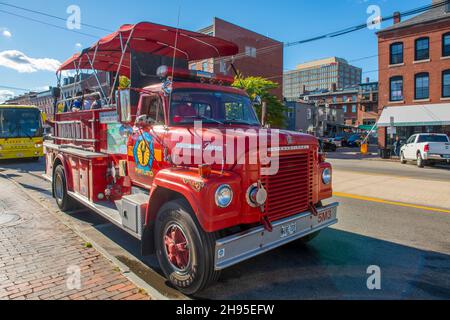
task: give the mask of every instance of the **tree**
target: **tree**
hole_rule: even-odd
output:
[[[238,88],[245,90],[252,100],[257,96],[260,96],[262,100],[267,103],[267,112],[266,121],[271,127],[278,128],[283,128],[286,126],[285,119],[286,121],[285,113],[287,109],[279,99],[269,91],[278,88],[279,85],[276,83],[261,77],[249,77],[245,78],[238,74],[232,86]],[[256,112],[260,120],[262,115],[262,106],[255,106]]]

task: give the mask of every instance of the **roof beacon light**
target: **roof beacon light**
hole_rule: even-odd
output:
[[[161,65],[157,70],[157,76],[161,78],[167,78],[172,76],[172,73],[174,78],[183,79],[188,79],[194,81],[199,81],[203,83],[208,82],[212,84],[216,83],[226,85],[230,85],[234,82],[234,78],[229,76],[221,75],[216,74],[202,71],[174,68],[164,65]]]

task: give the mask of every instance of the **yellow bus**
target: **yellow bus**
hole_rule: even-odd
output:
[[[0,160],[15,159],[31,159],[37,161],[43,156],[43,137],[44,133],[42,116],[40,111],[37,107],[31,106],[7,105],[0,105]]]

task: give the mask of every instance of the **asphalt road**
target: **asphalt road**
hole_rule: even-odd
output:
[[[306,246],[298,242],[293,243],[248,261],[224,271],[218,283],[195,297],[199,299],[397,299],[450,299],[450,215],[447,214],[351,199],[337,198],[330,201],[340,201],[339,224],[322,232],[320,236]],[[160,272],[154,257],[140,257],[138,242],[119,229],[92,213],[83,211],[71,215],[72,219],[82,221],[90,226],[94,232],[105,236],[112,244],[119,246],[150,268]],[[41,195],[43,200],[51,200],[50,187],[39,177],[43,169],[43,163],[20,163],[0,163],[0,171],[17,181],[28,191]],[[335,170],[374,170],[374,174],[399,174],[408,176],[415,175],[424,179],[442,179],[449,172],[436,169],[426,169],[417,173],[415,166],[406,166],[399,169],[389,163],[370,161],[357,162],[358,166],[346,160],[332,160]],[[381,290],[369,290],[366,284],[368,277],[367,270],[368,266],[378,266],[381,270]]]
[[[333,165],[334,170],[348,172],[363,173],[375,175],[384,175],[401,177],[422,179],[432,181],[450,181],[450,166],[445,165],[432,167],[418,168],[414,163],[410,163],[403,165],[399,162],[393,161],[382,161],[375,158],[373,159],[363,159],[359,160],[355,159],[340,159],[334,158],[331,154],[327,160]]]

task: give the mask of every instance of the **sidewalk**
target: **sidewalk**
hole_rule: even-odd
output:
[[[142,290],[137,287],[121,274],[119,269],[66,226],[24,193],[21,189],[7,179],[0,177],[0,300],[21,299],[44,300],[87,300],[150,300],[149,296]]]

